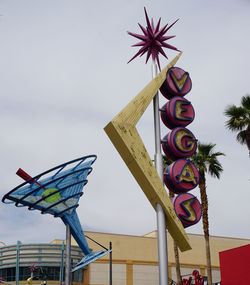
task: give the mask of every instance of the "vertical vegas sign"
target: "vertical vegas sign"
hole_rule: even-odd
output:
[[[182,223],[184,227],[188,227],[197,223],[201,217],[201,205],[197,198],[188,192],[196,187],[199,182],[199,172],[195,165],[190,160],[186,159],[190,157],[195,153],[197,146],[197,140],[191,131],[186,128],[194,119],[195,115],[194,109],[190,101],[189,101],[183,97],[189,93],[192,87],[192,83],[190,78],[189,73],[178,67],[171,67],[166,74],[166,79],[160,89],[163,96],[170,100],[161,109],[161,118],[164,124],[171,130],[162,140],[162,148],[165,154],[173,163],[167,167],[164,173],[164,183],[169,190],[178,195],[172,200],[176,214]]]

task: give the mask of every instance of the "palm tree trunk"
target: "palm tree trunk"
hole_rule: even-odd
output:
[[[206,251],[207,267],[207,273],[208,281],[208,285],[212,285],[212,273],[211,264],[210,247],[209,236],[205,236],[205,241]]]
[[[210,248],[209,235],[209,231],[208,212],[208,202],[206,190],[206,184],[205,173],[202,171],[200,171],[200,178],[199,185],[201,197],[202,211],[202,216],[203,228],[205,240],[206,255],[207,265],[207,269],[208,285],[212,285],[212,278],[211,261]]]
[[[180,268],[179,253],[177,245],[175,241],[173,241],[174,249],[175,260],[176,266],[176,270],[177,284],[180,285],[181,285],[181,275]],[[170,191],[169,190],[169,195],[170,199],[174,198],[174,193]]]
[[[174,242],[174,250],[176,265],[176,270],[177,284],[180,285],[181,285],[181,277],[180,266],[179,257],[179,253],[177,245],[175,241]]]

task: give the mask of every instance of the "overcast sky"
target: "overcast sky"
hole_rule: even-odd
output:
[[[177,36],[168,42],[184,52],[177,65],[190,73],[193,86],[186,98],[192,102],[196,113],[195,121],[188,127],[202,143],[211,142],[216,144],[216,150],[224,152],[226,156],[220,159],[224,171],[220,180],[207,177],[207,189],[209,205],[210,235],[250,238],[250,166],[247,147],[237,144],[234,134],[225,129],[225,117],[223,113],[228,104],[240,104],[240,98],[250,92],[250,37],[250,0],[173,1],[91,0],[0,0],[0,120],[1,132],[0,149],[1,165],[0,193],[1,197],[23,181],[14,173],[20,167],[30,174],[35,175],[64,162],[92,153],[98,156],[77,210],[84,230],[88,230],[137,235],[141,235],[156,229],[156,214],[102,128],[151,80],[151,64],[145,65],[145,57],[139,58],[127,65],[127,61],[139,50],[130,46],[139,41],[128,35],[127,31],[141,33],[137,23],[145,26],[144,5],[155,21],[162,17],[162,25],[180,19],[168,33]],[[0,203],[0,240],[10,245],[19,240],[23,242],[48,242],[55,238],[65,238],[65,228],[61,220],[33,211]],[[138,129],[152,159],[154,154],[152,106],[150,106],[140,121]],[[186,230],[191,233],[202,233],[202,222]],[[173,59],[178,53],[166,50],[169,60]],[[190,192],[199,198],[199,187]],[[165,66],[169,61],[161,57],[161,67]],[[162,138],[169,130],[162,125]],[[164,105],[166,101],[161,95],[159,105]]]

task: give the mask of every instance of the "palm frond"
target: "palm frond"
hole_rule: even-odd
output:
[[[247,110],[242,107],[237,107],[234,105],[232,105],[227,107],[224,113],[229,119],[226,122],[226,126],[229,130],[234,131],[242,130],[242,129],[248,125],[250,121]]]
[[[222,165],[220,163],[217,159],[214,159],[210,161],[208,169],[208,173],[213,177],[215,177],[219,179],[222,171],[223,171]]]
[[[250,113],[250,96],[248,95],[244,96],[243,96],[241,100],[241,105],[242,105],[244,109],[248,110]]]
[[[190,159],[196,166],[200,172],[208,173],[212,176],[215,177],[220,178],[220,176],[221,172],[222,174],[223,168],[218,159],[219,156],[224,156],[225,154],[221,152],[213,152],[214,149],[216,145],[211,143],[207,143],[203,144],[202,143],[198,143],[197,147],[197,151]]]
[[[211,156],[212,158],[216,158],[216,160],[218,156],[225,156],[225,154],[221,152],[214,152],[216,153],[212,153]]]
[[[224,112],[225,115],[229,117],[233,117],[240,118],[244,116],[245,116],[246,112],[244,108],[242,107],[238,107],[235,105],[231,105],[227,106]]]
[[[215,144],[209,143],[204,144],[200,143],[199,142],[197,146],[198,152],[199,152],[201,156],[209,156],[212,150],[215,146]]]
[[[204,164],[204,160],[202,156],[197,153],[195,154],[191,157],[188,159],[192,162],[193,162],[199,171],[207,172],[207,168],[205,162]]]
[[[245,130],[240,131],[237,135],[236,138],[236,140],[241,144],[246,144],[246,137],[247,131]]]

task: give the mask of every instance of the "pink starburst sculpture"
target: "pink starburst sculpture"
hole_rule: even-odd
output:
[[[38,267],[34,264],[30,265],[32,266],[29,266],[30,271],[33,273],[37,268]]]
[[[156,60],[160,70],[159,53],[168,59],[168,58],[163,49],[166,48],[174,50],[179,51],[177,48],[164,42],[176,36],[166,36],[167,31],[180,19],[178,19],[173,23],[169,27],[167,23],[163,28],[160,28],[161,17],[155,27],[154,23],[152,18],[150,23],[147,13],[146,8],[144,8],[147,25],[146,29],[138,23],[139,26],[143,33],[143,35],[136,34],[128,31],[128,34],[139,39],[141,41],[136,44],[131,46],[134,47],[141,46],[140,50],[130,59],[128,63],[140,55],[141,56],[147,53],[146,58],[146,64],[148,61],[151,55],[154,62]]]

